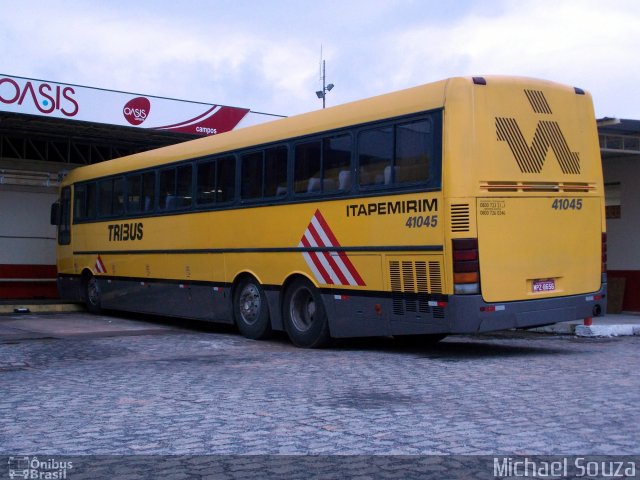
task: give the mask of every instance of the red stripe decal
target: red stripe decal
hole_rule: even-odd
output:
[[[315,252],[309,252],[309,256],[319,273],[321,274],[323,282],[326,284],[333,284],[330,276],[320,261],[315,254]],[[302,244],[307,248],[311,246],[304,236],[301,240]]]
[[[342,272],[340,268],[333,257],[329,252],[312,252],[309,254],[323,255],[329,264],[332,270],[336,275],[339,279],[341,285],[348,285],[349,282]],[[318,245],[326,247],[330,247],[333,245],[324,245],[320,236],[316,230],[314,225],[310,223],[308,230],[315,240]],[[326,228],[325,231],[326,234]]]

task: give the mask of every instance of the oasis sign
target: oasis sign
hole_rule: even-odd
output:
[[[42,114],[50,114],[55,111],[59,111],[63,115],[67,117],[72,117],[78,114],[79,110],[79,105],[76,99],[74,98],[75,92],[73,88],[69,86],[64,86],[42,82],[25,81],[20,83],[15,79],[8,77],[0,77],[0,102],[7,105],[24,106],[25,110],[33,110],[33,107]]]
[[[233,129],[250,113],[248,109],[134,94],[124,92],[74,85],[68,85],[47,81],[4,75],[0,74],[0,111],[52,117],[122,126],[162,130],[205,136],[225,132]],[[249,123],[260,123],[270,118],[253,118],[264,114],[254,114]]]

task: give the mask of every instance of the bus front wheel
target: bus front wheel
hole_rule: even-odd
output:
[[[327,345],[330,340],[330,334],[327,316],[319,291],[308,280],[300,278],[296,280],[287,288],[284,299],[284,318],[285,328],[289,337],[294,345],[307,348],[319,348]]]
[[[263,339],[269,337],[272,331],[266,296],[262,287],[257,280],[250,277],[246,277],[241,280],[236,287],[234,293],[234,314],[237,326],[240,331],[246,338],[255,339]]]
[[[85,301],[86,307],[88,311],[94,314],[99,314],[102,312],[101,299],[101,293],[99,285],[97,280],[95,276],[90,274],[86,276],[84,284]]]

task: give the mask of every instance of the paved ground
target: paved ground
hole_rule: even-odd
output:
[[[640,454],[640,336],[595,339],[513,332],[477,337],[451,337],[434,347],[401,347],[389,339],[347,340],[328,350],[298,350],[282,338],[262,342],[246,340],[227,328],[194,326],[184,329],[172,324],[74,314],[3,316],[0,324],[0,455],[192,454],[452,454],[499,455],[574,454],[587,455]]]

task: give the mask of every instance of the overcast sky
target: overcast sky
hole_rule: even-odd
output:
[[[597,116],[640,119],[640,0],[499,0],[483,1],[461,0],[199,0],[18,1],[0,0],[0,73],[139,93],[250,108],[255,111],[289,115],[322,107],[314,92],[320,89],[320,45],[327,65],[327,82],[336,86],[327,96],[328,106],[458,75],[504,74],[537,77],[581,87],[593,93]]]

